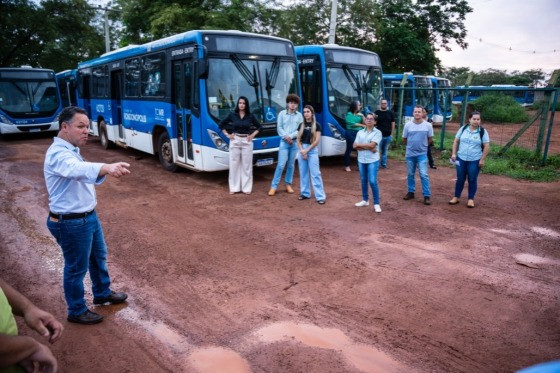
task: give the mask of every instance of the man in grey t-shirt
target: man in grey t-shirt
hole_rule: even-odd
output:
[[[416,105],[413,112],[414,119],[405,125],[402,136],[404,144],[406,145],[406,154],[405,154],[408,172],[407,183],[408,191],[404,198],[406,200],[414,199],[415,185],[415,174],[417,166],[420,176],[425,205],[431,205],[431,199],[430,185],[428,173],[428,165],[427,150],[429,145],[433,143],[433,128],[431,124],[425,121],[422,117],[422,113],[423,109],[421,105]]]

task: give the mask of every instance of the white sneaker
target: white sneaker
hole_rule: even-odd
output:
[[[357,207],[360,207],[369,206],[369,201],[360,201],[362,202],[355,203],[356,208]]]
[[[380,213],[382,212],[381,208],[379,204],[375,204],[374,206],[374,210],[376,213]]]

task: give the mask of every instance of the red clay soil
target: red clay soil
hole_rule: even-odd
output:
[[[54,314],[66,326],[62,339],[52,347],[63,372],[356,372],[510,372],[537,363],[560,358],[560,183],[534,183],[481,174],[475,209],[466,209],[464,196],[459,205],[450,206],[456,171],[447,167],[430,170],[433,206],[423,206],[418,181],[416,200],[403,201],[406,190],[406,164],[390,159],[389,168],[379,172],[382,214],[374,213],[372,207],[354,207],[361,198],[358,171],[345,172],[341,158],[320,159],[328,202],[323,207],[313,200],[297,201],[297,194],[286,194],[282,185],[275,197],[266,196],[274,171],[272,167],[255,169],[253,195],[228,195],[227,173],[165,172],[155,157],[127,149],[103,150],[95,137],[81,150],[87,160],[103,162],[129,161],[132,173],[120,179],[111,178],[98,188],[98,210],[109,248],[109,266],[114,290],[129,292],[129,301],[124,305],[91,307],[106,317],[100,325],[86,326],[67,323],[63,292],[61,251],[45,227],[48,205],[42,170],[45,152],[52,139],[39,136],[0,140],[0,275],[39,305]],[[21,334],[33,334],[21,324]],[[89,289],[85,299],[92,304]]]

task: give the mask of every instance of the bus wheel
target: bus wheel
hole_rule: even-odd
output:
[[[106,125],[104,121],[100,121],[99,129],[100,143],[104,150],[105,149],[109,149],[113,147],[113,144],[108,140]]]
[[[165,170],[173,172],[177,171],[177,165],[173,161],[173,155],[171,143],[169,136],[167,132],[163,132],[159,137],[158,146],[158,153],[160,162]]]

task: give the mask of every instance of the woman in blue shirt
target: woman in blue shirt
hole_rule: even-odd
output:
[[[319,166],[318,146],[321,138],[321,126],[316,121],[314,110],[311,105],[305,105],[303,112],[303,122],[299,125],[297,137],[297,144],[299,151],[298,158],[298,162],[300,177],[300,193],[299,200],[309,199],[311,194],[310,185],[310,180],[317,202],[322,205],[326,203],[326,195],[324,191],[323,183]]]
[[[458,204],[466,180],[468,179],[468,198],[467,207],[474,208],[474,199],[477,189],[477,179],[479,171],[484,165],[485,159],[489,151],[489,144],[490,140],[487,132],[481,126],[481,117],[479,111],[473,111],[470,116],[469,125],[460,128],[455,137],[452,149],[452,161],[456,164],[457,178],[454,197],[448,203],[452,205]]]

